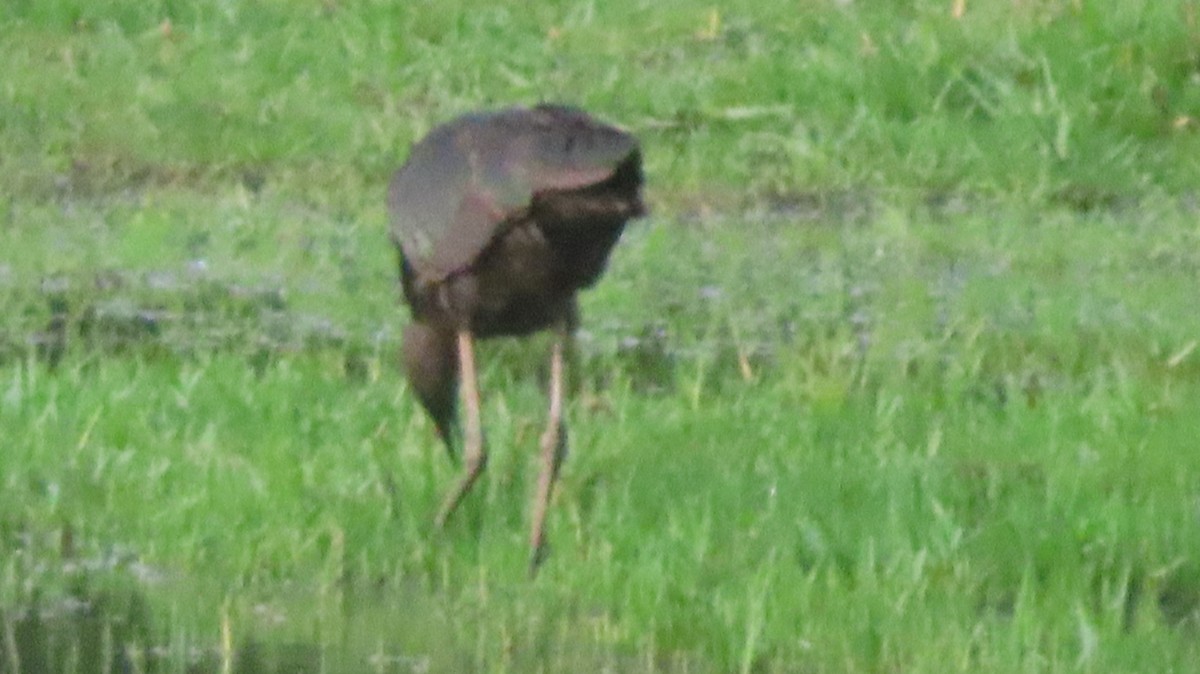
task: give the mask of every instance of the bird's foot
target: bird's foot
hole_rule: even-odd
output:
[[[549,546],[544,543],[535,546],[531,555],[528,570],[529,577],[532,579],[536,577],[541,565],[549,555]]]
[[[439,511],[434,520],[434,530],[439,533],[445,530],[446,524],[449,518],[449,513],[444,511]]]

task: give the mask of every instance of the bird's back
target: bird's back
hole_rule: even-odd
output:
[[[573,313],[575,292],[597,281],[627,220],[643,213],[641,154],[634,137],[570,107],[542,106],[465,116],[437,128],[415,146],[408,161],[393,179],[389,193],[393,240],[400,251],[404,293],[417,320],[473,331],[480,335],[531,333]]]
[[[406,164],[395,175],[388,190],[392,238],[413,270],[427,281],[437,282],[472,267],[492,244],[516,223],[533,216],[548,230],[582,234],[580,241],[591,238],[583,231],[590,227],[608,228],[614,218],[624,221],[641,213],[641,157],[636,139],[626,132],[597,121],[581,111],[561,106],[540,106],[466,115],[436,128],[414,147]]]

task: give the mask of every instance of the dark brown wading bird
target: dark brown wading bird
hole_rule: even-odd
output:
[[[403,338],[403,362],[409,384],[432,419],[451,457],[455,457],[456,399],[460,382],[466,418],[463,433],[465,472],[442,504],[435,523],[441,528],[466,496],[485,467],[487,455],[480,420],[480,407],[473,339],[507,335],[519,336],[550,328],[558,333],[551,351],[548,425],[541,439],[541,471],[534,503],[530,571],[535,573],[544,554],[546,510],[567,442],[563,417],[564,349],[579,321],[576,293],[597,281],[627,221],[643,213],[641,152],[635,137],[571,107],[541,105],[466,115],[438,127],[414,146],[406,163],[391,180],[388,198],[392,240],[398,250],[403,293],[413,315]]]

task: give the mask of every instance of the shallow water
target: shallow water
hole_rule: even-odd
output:
[[[261,603],[239,610],[226,608],[211,620],[209,629],[197,628],[197,616],[187,615],[186,596],[152,598],[145,592],[129,588],[74,595],[51,602],[42,602],[3,613],[3,638],[0,642],[0,672],[18,674],[53,672],[80,674],[119,672],[163,672],[264,674],[306,672],[429,672],[435,657],[428,653],[404,651],[399,645],[426,630],[406,623],[405,610],[421,604],[396,595],[382,607],[380,597],[341,601],[331,607],[324,602],[294,602],[289,606]],[[442,662],[437,671],[449,671]],[[423,621],[430,614],[421,611]]]

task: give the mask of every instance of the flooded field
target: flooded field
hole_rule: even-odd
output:
[[[186,231],[208,226],[202,218],[172,221],[175,241],[153,258],[55,263],[46,249],[6,264],[0,276],[5,305],[0,336],[0,417],[7,439],[0,527],[5,561],[3,671],[158,672],[717,671],[790,671],[801,663],[923,661],[903,644],[961,630],[964,660],[999,672],[1028,651],[1016,635],[1032,628],[1074,659],[1130,664],[1139,649],[1154,649],[1179,663],[1191,662],[1200,598],[1196,549],[1194,453],[1197,319],[1182,280],[1199,274],[1190,207],[1168,202],[1090,213],[873,202],[854,208],[785,208],[651,220],[632,228],[603,284],[585,297],[571,417],[572,450],[551,520],[553,551],[543,579],[525,581],[523,540],[541,420],[544,343],[500,341],[483,349],[485,415],[495,453],[483,486],[458,523],[439,535],[430,526],[438,499],[455,472],[400,380],[394,357],[406,313],[397,305],[392,254],[365,225],[307,224],[307,263],[216,264]],[[121,221],[92,232],[63,220],[39,233],[75,251],[117,250],[134,225]],[[289,238],[279,204],[248,202],[241,220],[277,223],[267,238]],[[56,211],[107,220],[106,207],[92,203]],[[160,218],[152,204],[133,219]]]
[[[466,0],[440,5],[329,0],[318,3],[6,1],[0,4],[0,616],[0,674],[183,672],[664,672],[681,673],[1200,672],[1200,227],[1200,19],[1191,0],[1088,2],[725,3],[565,2],[516,7]],[[439,503],[458,474],[398,373],[396,353],[405,321],[385,211],[387,183],[417,137],[465,111],[541,101],[573,102],[630,130],[642,143],[650,215],[627,228],[604,278],[584,295],[567,412],[571,446],[548,516],[550,553],[536,581],[527,578],[529,510],[546,407],[546,338],[481,345],[482,417],[492,455],[478,486],[445,531],[432,527]]]

